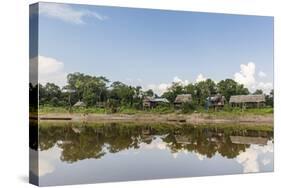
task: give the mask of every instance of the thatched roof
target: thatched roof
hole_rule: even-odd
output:
[[[231,96],[230,99],[229,103],[252,103],[250,102],[256,103],[261,102],[265,102],[265,95],[234,95],[236,96]]]
[[[79,101],[73,105],[75,106],[73,107],[85,107],[86,106],[84,102],[80,101]]]
[[[175,138],[177,143],[182,144],[192,144],[192,142],[190,138],[185,136],[180,135],[176,135]]]
[[[191,102],[192,100],[192,95],[190,94],[180,94],[182,95],[178,95],[175,100],[174,103],[180,103]]]
[[[268,140],[267,138],[259,137],[255,137],[239,136],[230,136],[231,142],[235,144],[253,144],[262,145],[266,145]]]

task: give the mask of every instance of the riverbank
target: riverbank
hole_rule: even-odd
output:
[[[166,114],[153,114],[149,113],[145,114],[146,113],[140,114],[98,114],[92,113],[88,114],[78,113],[46,113],[38,115],[41,121],[59,121],[82,122],[105,123],[113,123],[132,122],[155,123],[177,123],[200,124],[216,124],[235,123],[260,124],[268,124],[273,126],[273,114],[261,115],[248,114],[242,115],[233,114],[223,115],[218,115],[214,113],[203,113],[181,114],[174,113]]]

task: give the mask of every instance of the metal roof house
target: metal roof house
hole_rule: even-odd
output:
[[[179,94],[181,95],[177,95],[176,99],[175,97],[174,105],[176,106],[180,106],[185,103],[190,102],[192,102],[192,95],[190,94]]]
[[[168,104],[170,102],[165,98],[157,98],[149,97],[145,97],[143,100],[143,107],[146,108],[151,108],[155,107],[160,104],[166,104],[164,103]]]
[[[224,107],[225,101],[226,100],[224,96],[220,94],[217,94],[209,97],[207,97],[206,102],[206,107],[209,108],[211,107],[215,109]]]
[[[73,106],[74,107],[86,107],[85,103],[81,101],[76,102]]]
[[[261,94],[263,95],[239,95],[231,96],[229,102],[231,105],[231,106],[248,107],[263,107],[265,104],[265,95]]]

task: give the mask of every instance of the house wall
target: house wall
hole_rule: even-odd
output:
[[[231,103],[231,106],[234,107],[238,107],[243,108],[241,107],[248,108],[256,108],[265,107],[265,102],[247,102],[245,103]]]

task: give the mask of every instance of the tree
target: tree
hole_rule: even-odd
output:
[[[38,109],[38,84],[34,85],[31,83],[29,83],[29,100],[30,108],[30,112],[36,112]],[[40,100],[41,100],[40,96],[39,99]],[[39,86],[42,87],[42,85]],[[39,91],[40,93],[40,90]]]
[[[239,84],[235,81],[231,79],[226,79],[221,81],[217,84],[218,90],[218,92],[224,96],[228,102],[229,100],[232,95],[244,95],[249,94],[249,93],[248,89],[243,86],[245,85]]]
[[[196,107],[194,103],[192,102],[185,102],[187,103],[183,103],[182,106],[182,112],[185,113],[191,113],[195,111],[196,109]]]
[[[65,88],[74,90],[76,91],[74,95],[71,97],[76,101],[81,100],[86,103],[87,106],[92,106],[96,104],[98,102],[102,102],[107,100],[107,91],[106,84],[110,81],[106,78],[101,76],[99,77],[87,75],[82,74],[77,72],[77,73],[68,74],[67,78],[67,82],[68,84]]]
[[[196,87],[192,84],[189,84],[183,88],[184,92],[187,94],[192,94],[190,95],[195,96],[196,91]]]
[[[154,93],[152,89],[150,89],[144,92],[145,97],[146,96],[153,97],[154,95]]]
[[[257,95],[263,94],[263,91],[260,89],[258,89],[252,94]]]
[[[60,101],[62,94],[60,87],[56,85],[53,83],[46,83],[46,85],[44,86],[40,84],[39,85],[39,101],[40,105],[44,105],[46,104],[54,106],[60,106],[63,104]]]
[[[137,86],[135,89],[135,93],[133,99],[133,107],[137,109],[142,109],[142,101],[144,94],[142,91],[142,87],[141,86]]]
[[[210,79],[207,79],[207,80],[196,83],[195,86],[194,97],[197,102],[197,104],[202,105],[202,106],[205,105],[206,98],[213,94],[216,94],[217,92],[217,87],[214,81]]]
[[[133,103],[134,95],[135,97],[135,88],[131,86],[127,86],[127,85],[121,82],[117,81],[118,82],[113,82],[111,85],[112,90],[110,92],[110,98],[117,100],[119,104],[124,105],[124,106],[129,105],[131,107]]]
[[[267,95],[266,96],[266,105],[272,107],[274,107],[274,90],[272,89],[270,93]]]
[[[175,99],[178,96],[176,95],[185,94],[185,91],[181,83],[175,82],[173,82],[171,87],[168,88],[168,91],[164,92],[162,95],[162,97],[166,98],[168,100],[172,103],[173,103]]]

